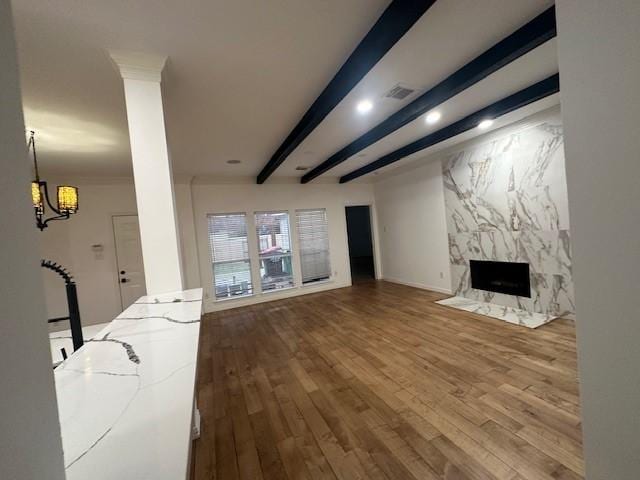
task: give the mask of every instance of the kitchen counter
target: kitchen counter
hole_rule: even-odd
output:
[[[202,305],[202,288],[159,295],[142,297],[121,314],[54,370],[66,470],[68,480],[145,480],[174,480],[186,478],[189,465],[200,322]]]
[[[52,363],[54,367],[58,366],[64,360],[61,352],[62,347],[66,350],[68,356],[74,352],[71,330],[67,329],[49,333],[50,343],[52,358]],[[84,341],[91,339],[103,330],[110,322],[93,325],[83,326],[82,328]]]

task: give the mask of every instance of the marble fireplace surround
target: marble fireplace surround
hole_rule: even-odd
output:
[[[442,164],[452,284],[452,292],[460,299],[452,301],[450,306],[470,311],[500,312],[481,304],[492,305],[543,316],[537,320],[566,316],[572,317],[575,311],[573,288],[570,238],[562,127],[558,107],[513,126],[468,144],[442,158]],[[487,260],[528,263],[530,271],[531,298],[472,289],[469,260]],[[473,308],[468,300],[477,302]]]

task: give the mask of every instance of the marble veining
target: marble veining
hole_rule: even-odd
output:
[[[482,144],[477,144],[447,156],[442,163],[446,207],[452,288],[454,295],[472,300],[553,316],[573,316],[575,309],[573,289],[571,252],[562,127],[558,113],[552,113],[541,123]],[[532,298],[500,294],[472,289],[470,275],[470,260],[489,260],[529,263]]]
[[[70,329],[66,329],[49,333],[51,351],[52,359],[52,363],[55,367],[63,361],[61,350],[63,348],[65,349],[68,355],[73,353],[73,345],[71,331]],[[100,324],[83,326],[83,337],[85,342],[97,336],[109,323],[104,323]]]
[[[527,311],[517,308],[504,306],[491,303],[477,301],[462,297],[457,296],[437,301],[435,303],[458,309],[465,311],[479,314],[494,318],[510,323],[515,324],[529,328],[536,328],[549,322],[556,318],[556,316]]]
[[[129,478],[142,479],[167,479],[185,478],[188,464],[202,298],[202,289],[196,289],[162,295],[142,297],[55,369],[55,377],[67,480],[95,478],[98,471],[100,480]]]

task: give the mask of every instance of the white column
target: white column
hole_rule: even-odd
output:
[[[183,289],[180,248],[171,164],[168,152],[165,129],[161,90],[161,74],[167,58],[153,55],[111,51],[110,55],[118,67],[123,79],[136,193],[147,293],[156,294]]]
[[[30,198],[30,166],[27,154],[12,16],[9,0],[0,0],[0,178],[0,223],[3,227],[0,238],[0,479],[64,479],[63,455],[51,361],[41,269],[39,263],[36,225]]]
[[[586,468],[586,478],[593,480],[640,479],[640,139],[638,123],[640,118],[640,2],[636,0],[557,0],[558,44],[563,121],[565,132],[566,163],[576,297],[578,352]]]

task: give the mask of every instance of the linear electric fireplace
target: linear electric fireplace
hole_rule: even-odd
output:
[[[524,297],[531,297],[529,270],[529,263],[486,261],[470,260],[471,276],[471,288]]]

